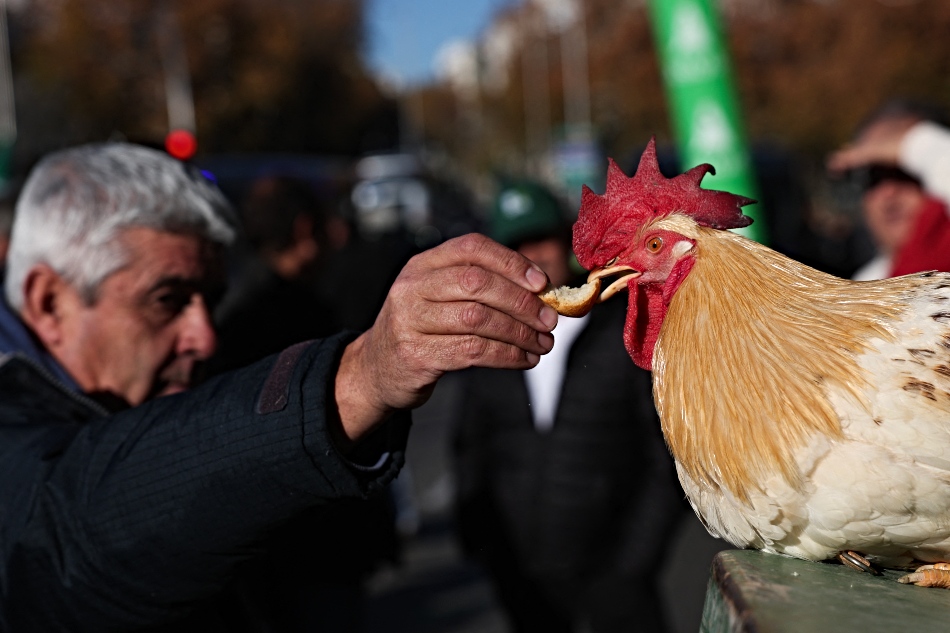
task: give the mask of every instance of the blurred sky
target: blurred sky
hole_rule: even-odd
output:
[[[445,44],[458,39],[474,40],[488,25],[491,17],[497,9],[512,4],[515,0],[368,0],[368,50],[370,66],[379,74],[397,83],[416,83],[434,77],[433,66],[436,55]]]

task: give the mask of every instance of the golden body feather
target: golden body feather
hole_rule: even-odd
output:
[[[694,239],[696,263],[671,300],[653,355],[654,395],[665,435],[686,493],[710,531],[742,547],[750,546],[812,559],[827,558],[840,549],[858,548],[888,564],[906,564],[911,559],[946,559],[950,546],[950,485],[950,408],[950,360],[950,330],[939,316],[941,304],[950,310],[950,276],[918,275],[876,282],[851,282],[821,273],[733,233],[705,228],[685,216],[674,215],[652,224]],[[875,487],[881,488],[881,508],[875,508]],[[853,476],[869,489],[859,493]],[[903,488],[891,482],[910,480]],[[898,426],[909,421],[906,433]]]

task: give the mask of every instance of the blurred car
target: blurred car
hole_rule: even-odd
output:
[[[432,174],[414,154],[375,154],[359,160],[355,167],[356,183],[352,190],[353,221],[363,237],[371,240],[381,235],[401,232],[419,249],[429,248],[447,239],[478,230],[480,225],[471,196],[458,184]]]
[[[252,183],[261,177],[272,176],[285,176],[306,181],[313,187],[315,194],[324,199],[334,199],[344,195],[353,182],[353,160],[343,157],[286,153],[248,153],[244,154],[214,154],[197,156],[193,162],[213,178],[232,203],[240,204]]]

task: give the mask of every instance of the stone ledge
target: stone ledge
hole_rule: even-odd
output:
[[[944,633],[950,630],[950,591],[903,585],[895,581],[904,573],[889,570],[878,576],[857,572],[838,564],[809,562],[756,551],[731,550],[718,553],[713,561],[701,626],[701,633],[766,633],[844,631],[858,631],[862,633],[891,633],[909,631],[916,633]]]

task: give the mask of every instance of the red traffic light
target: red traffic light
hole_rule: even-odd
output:
[[[183,160],[187,160],[191,158],[195,155],[197,148],[197,142],[194,134],[190,131],[182,129],[177,129],[169,132],[165,139],[165,147],[167,152],[176,159]]]

